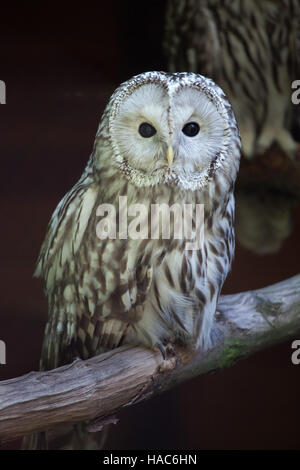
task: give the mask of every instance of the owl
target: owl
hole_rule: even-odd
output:
[[[211,79],[192,73],[147,72],[136,76],[121,85],[113,94],[104,112],[98,129],[92,154],[80,179],[58,205],[49,224],[48,231],[40,253],[35,275],[43,278],[49,305],[49,318],[46,327],[41,360],[41,369],[50,369],[69,362],[77,356],[85,359],[127,343],[160,350],[165,356],[166,344],[178,341],[187,347],[209,348],[211,344],[211,329],[221,288],[230,269],[234,252],[234,200],[233,189],[239,165],[240,151],[239,131],[230,105],[224,93]],[[189,236],[174,237],[175,217],[159,219],[159,226],[169,225],[170,238],[152,237],[149,229],[139,238],[121,235],[121,226],[117,223],[115,237],[99,237],[99,207],[114,207],[117,222],[125,210],[119,199],[126,197],[127,208],[137,204],[147,210],[147,221],[151,216],[151,205],[203,207],[202,241],[199,249],[191,249]],[[190,220],[192,227],[197,226],[196,211],[190,211]],[[196,239],[201,234],[194,230]]]
[[[196,72],[212,77],[228,96],[233,108],[241,134],[243,155],[250,160],[275,144],[282,150],[287,157],[293,160],[299,149],[300,114],[298,108],[291,100],[293,82],[300,77],[300,0],[241,0],[237,1],[225,0],[169,0],[166,23],[165,49],[170,71],[177,70]]]

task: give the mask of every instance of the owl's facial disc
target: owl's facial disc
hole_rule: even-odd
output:
[[[167,163],[166,157],[167,149],[166,141],[169,133],[167,118],[168,106],[168,96],[166,90],[161,86],[155,83],[146,83],[135,90],[122,101],[114,118],[110,128],[114,144],[115,143],[118,155],[132,168],[149,174],[157,169],[159,164],[164,161],[165,166]]]
[[[228,127],[225,113],[220,100],[207,92],[205,88],[185,80],[180,80],[181,74],[173,74],[174,80],[170,79],[172,75],[156,73],[163,76],[151,81],[145,73],[131,80],[144,76],[144,82],[138,81],[137,85],[130,87],[124,92],[122,98],[115,98],[117,103],[114,107],[110,117],[110,132],[116,160],[119,167],[124,170],[126,176],[136,180],[138,175],[139,185],[144,186],[153,185],[159,183],[170,183],[176,179],[198,179],[202,181],[206,178],[214,163],[224,151],[228,137]],[[192,74],[187,74],[199,79],[206,80],[202,77]]]
[[[174,164],[178,163],[181,167],[183,171],[190,174],[201,173],[208,169],[223,149],[226,141],[227,127],[227,123],[217,107],[202,90],[197,89],[193,87],[184,86],[176,93],[171,97],[171,102],[169,119],[171,123],[172,139],[172,144],[174,151]]]

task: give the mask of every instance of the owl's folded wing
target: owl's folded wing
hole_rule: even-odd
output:
[[[115,239],[99,239],[96,232],[97,222],[97,189],[91,184],[83,184],[79,182],[62,200],[55,211],[50,222],[47,235],[42,247],[36,270],[35,275],[44,279],[45,289],[49,303],[49,316],[44,339],[41,362],[41,369],[50,369],[71,361],[76,355],[85,359],[98,353],[119,346],[129,325],[133,325],[140,317],[142,304],[151,282],[151,271],[149,266],[137,266],[136,260],[132,260],[133,265],[128,267],[128,260],[126,255],[125,240]]]

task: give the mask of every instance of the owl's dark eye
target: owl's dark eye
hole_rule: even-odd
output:
[[[187,136],[192,137],[196,136],[199,132],[200,131],[200,127],[198,123],[194,122],[189,122],[183,127],[182,132]]]
[[[142,123],[141,123],[138,130],[140,135],[145,138],[149,138],[156,134],[156,129],[150,124],[146,122]]]

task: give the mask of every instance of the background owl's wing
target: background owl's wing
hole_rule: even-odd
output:
[[[220,48],[217,26],[206,1],[199,2],[194,0],[174,0],[168,2],[166,21],[166,28],[164,46],[168,63],[169,72],[176,72],[185,71],[199,73],[217,79],[218,71]]]

